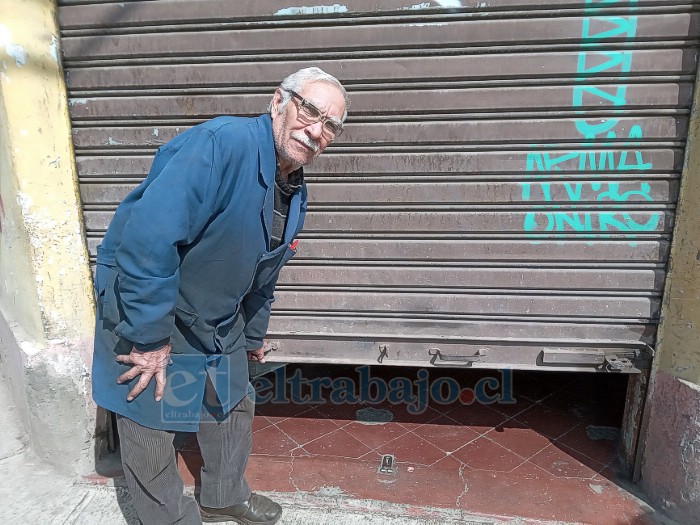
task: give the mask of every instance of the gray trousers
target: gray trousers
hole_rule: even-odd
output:
[[[127,485],[139,518],[144,525],[202,524],[197,502],[192,498],[183,494],[183,483],[178,471],[173,443],[174,432],[147,428],[125,417],[117,415],[117,425],[120,441],[122,463]],[[204,463],[201,472],[200,503],[206,507],[222,508],[248,500],[252,492],[243,476],[252,447],[252,424],[255,407],[254,399],[248,394],[226,417],[217,421],[204,407],[197,438]]]

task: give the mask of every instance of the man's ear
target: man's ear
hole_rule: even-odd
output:
[[[283,99],[283,94],[281,89],[277,88],[275,92],[273,97],[271,111],[271,115],[274,116],[279,113],[279,108],[281,103]]]

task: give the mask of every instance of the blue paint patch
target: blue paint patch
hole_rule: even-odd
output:
[[[21,46],[16,44],[8,44],[5,49],[7,55],[14,59],[17,67],[23,67],[26,63],[26,53],[25,49]]]
[[[52,42],[50,46],[50,52],[51,56],[56,63],[60,62],[59,61],[58,44],[58,40],[56,36],[52,35]]]

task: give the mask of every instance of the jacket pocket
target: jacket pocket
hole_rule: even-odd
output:
[[[251,289],[253,291],[261,288],[271,281],[279,272],[283,265],[287,263],[295,254],[296,252],[287,245],[286,248],[274,256],[260,261],[256,267],[255,275]]]
[[[175,314],[176,318],[180,321],[187,327],[191,327],[195,323],[198,318],[198,314],[188,311],[176,305],[175,310]]]
[[[226,354],[232,353],[238,349],[245,349],[245,338],[244,334],[245,322],[245,318],[240,310],[240,306],[237,304],[234,314],[218,324],[215,329],[214,336],[214,346],[217,351]]]
[[[100,309],[100,315],[103,320],[109,324],[116,326],[121,321],[118,294],[118,272],[116,268],[106,265],[98,264],[96,269],[95,284],[98,306]]]

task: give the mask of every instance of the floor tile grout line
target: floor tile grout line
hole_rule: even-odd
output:
[[[301,446],[301,444],[296,441],[293,437],[289,435],[281,428],[275,423],[274,422],[272,426],[274,426],[281,432],[285,435],[285,437],[292,441],[298,447],[294,447],[297,448]],[[265,427],[268,428],[270,427]]]
[[[594,462],[598,465],[602,465],[600,469],[596,472],[599,473],[606,468],[608,464],[613,462],[614,459],[609,462],[604,464],[594,458],[592,458],[574,448],[567,445],[563,443],[551,443],[556,446],[560,446],[575,452]],[[584,464],[575,458],[574,459],[579,463]],[[588,465],[585,465],[589,468],[592,468]],[[590,470],[595,470],[594,468]]]
[[[377,451],[381,447],[385,446],[389,443],[395,440],[405,436],[411,432],[404,427],[400,427],[405,431],[404,433],[376,446],[372,446],[363,441],[358,437],[356,437],[352,434],[346,430],[346,432],[359,441],[368,448],[372,451]]]
[[[409,431],[404,434],[393,439],[383,444],[378,446],[377,448],[387,446],[394,441],[406,437],[412,431]],[[436,448],[442,452],[447,455],[448,453],[444,451],[438,447],[434,445],[420,436],[416,434],[413,435],[421,441],[423,441]],[[444,458],[444,457],[429,464],[419,463],[415,460],[414,463],[429,467],[433,465]],[[371,450],[376,452],[376,449]]]
[[[556,480],[556,476],[555,476],[551,473],[535,463],[530,460],[532,459],[527,459],[523,464],[527,463],[548,476],[549,477]]]
[[[368,452],[363,455],[373,451],[373,449],[356,438],[342,428],[338,428],[328,433],[311,440],[303,445],[304,446],[300,445],[295,448],[302,448],[307,454],[315,456],[331,456],[327,454],[312,454],[307,451],[304,447],[312,443],[337,432],[342,431],[346,433],[350,438],[354,439],[367,448]],[[332,457],[339,457],[344,458],[350,460],[356,460],[360,458],[349,457],[345,456],[337,456],[333,455]]]
[[[311,442],[324,437],[334,432],[343,428],[338,426],[335,420],[328,420],[335,424],[336,428],[327,433],[317,437],[312,440],[307,441],[303,443],[299,442],[281,428],[275,424],[275,426],[291,440],[296,443],[298,447],[302,447]],[[278,422],[282,423],[287,420]],[[287,419],[292,419],[291,417]]]
[[[554,441],[560,445],[574,451],[590,460],[603,465],[603,469],[616,460],[613,453],[613,458],[608,461],[604,464],[601,462],[582,451],[561,441],[561,439],[580,426],[584,424],[584,422],[581,422],[575,426],[571,429],[558,438],[555,438]]]
[[[528,463],[534,466],[548,475],[554,479],[569,479],[588,480],[592,480],[596,478],[594,477],[600,474],[598,473],[591,477],[569,476],[557,476],[542,467],[531,461],[532,458],[526,460],[523,464]],[[547,448],[550,446],[556,446],[553,444],[549,444]]]
[[[552,444],[552,442],[547,443],[547,444],[536,452],[531,455],[530,458],[527,458],[515,451],[509,448],[502,445],[489,437],[485,435],[481,436],[487,439],[493,443],[510,452],[521,458],[528,460],[541,452]],[[539,432],[538,435],[542,435]],[[547,436],[542,436],[545,437]]]
[[[501,472],[512,473],[516,469],[523,465],[529,459],[523,457],[506,447],[498,443],[486,436],[481,436],[501,448],[513,454],[518,458],[523,460],[515,467],[508,471],[503,471]],[[494,469],[489,469],[492,470]]]
[[[575,451],[580,454],[593,461],[599,464],[603,463],[597,460],[597,459],[590,456],[584,452],[579,450],[574,447],[560,441],[570,433],[580,426],[585,425],[588,421],[580,421],[577,425],[555,440],[563,446]],[[612,458],[604,464],[604,468],[616,461],[615,455],[614,453]]]
[[[332,430],[332,431],[317,437],[303,444],[304,448],[305,446],[318,440],[328,436],[341,430],[343,429],[339,428],[336,428],[338,429]],[[298,447],[302,447],[299,443]]]
[[[457,449],[453,451],[448,452],[441,449],[435,445],[433,446],[435,446],[441,450],[446,454],[446,458],[448,456],[454,456],[455,453],[470,444],[482,437],[484,436],[480,435],[477,435],[477,436],[465,443]],[[440,461],[445,458],[442,458],[438,460],[431,464],[431,466]],[[458,460],[456,461],[462,461],[456,458],[454,458]]]

